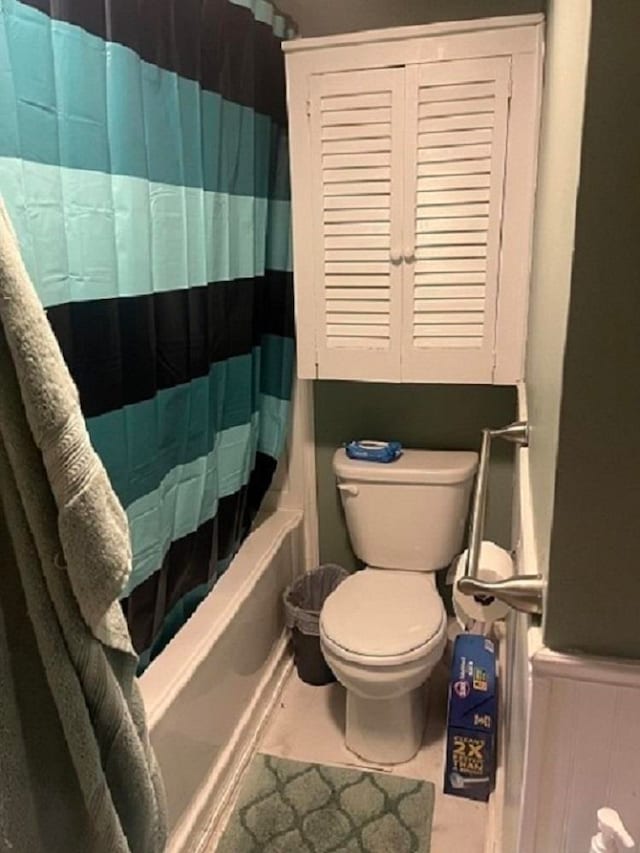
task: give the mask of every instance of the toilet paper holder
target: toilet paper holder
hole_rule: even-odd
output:
[[[517,575],[503,580],[487,581],[478,578],[480,550],[484,535],[491,443],[493,438],[501,438],[522,447],[528,447],[528,423],[519,421],[500,429],[483,429],[479,464],[473,497],[467,560],[464,575],[457,581],[457,588],[461,593],[481,598],[491,596],[499,599],[516,610],[536,614],[542,613],[545,582],[541,575]]]

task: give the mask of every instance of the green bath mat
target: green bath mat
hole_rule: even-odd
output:
[[[292,761],[260,754],[254,759],[245,775],[237,803],[217,849],[217,853],[429,853],[435,788],[432,783],[379,773]]]

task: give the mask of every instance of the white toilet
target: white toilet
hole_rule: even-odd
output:
[[[320,637],[323,653],[334,674],[347,690],[346,745],[353,753],[374,764],[395,764],[410,760],[420,747],[425,721],[425,683],[443,653],[446,642],[446,613],[435,584],[435,571],[447,566],[462,549],[470,493],[477,464],[476,452],[406,450],[399,460],[386,464],[348,459],[343,449],[337,450],[333,463],[353,549],[358,557],[366,563],[366,570],[351,575],[327,598],[320,616]]]

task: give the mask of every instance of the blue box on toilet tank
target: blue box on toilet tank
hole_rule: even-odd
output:
[[[480,801],[487,800],[494,784],[497,717],[497,688],[495,647],[492,641],[482,636],[462,633],[455,640],[450,677],[444,793]]]

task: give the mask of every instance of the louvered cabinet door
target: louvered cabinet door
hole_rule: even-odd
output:
[[[492,382],[493,373],[501,241],[502,196],[505,170],[510,68],[509,58],[454,61],[411,66],[406,69],[406,121],[403,291],[404,295],[402,375],[404,381],[471,382]]]
[[[314,253],[315,318],[317,377],[400,381],[402,270],[401,265],[403,164],[404,68],[325,74],[312,78],[310,97],[310,133],[312,152],[312,198],[308,199],[315,239],[309,251]]]

